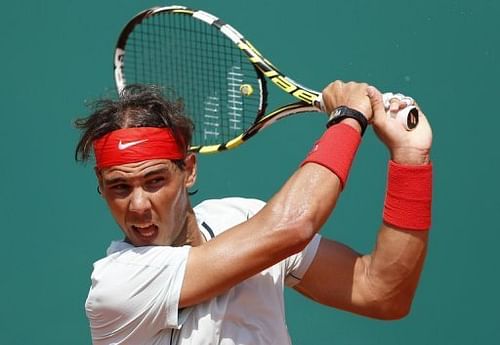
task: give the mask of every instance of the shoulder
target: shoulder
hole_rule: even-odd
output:
[[[254,214],[258,212],[266,203],[262,201],[257,199],[250,198],[232,197],[226,197],[228,198],[216,199],[209,199],[202,202],[195,206],[194,209],[196,213],[213,212],[244,212],[242,213],[251,212]]]
[[[171,266],[175,270],[180,266],[184,265],[188,255],[190,247],[186,246],[179,247],[163,246],[149,246],[135,247],[123,241],[113,241],[107,250],[106,257],[99,260],[94,263],[93,277],[111,278],[113,280],[120,279],[128,274],[136,274],[138,270],[143,273],[159,271],[168,270]]]
[[[231,227],[239,224],[247,220],[252,217],[264,207],[265,202],[257,199],[250,198],[230,197],[226,198],[205,200],[193,208],[198,222],[205,229],[207,224],[213,230],[216,235]]]
[[[166,286],[171,279],[173,281],[183,274],[189,252],[190,247],[186,246],[179,247],[163,246],[150,246],[136,247],[124,242],[113,242],[108,249],[107,256],[95,262],[93,266],[93,271],[91,276],[93,293],[98,295],[101,293],[106,296],[114,296],[113,299],[118,298],[114,294],[119,291],[123,291],[137,288],[149,282],[150,287],[155,285]]]
[[[179,328],[179,318],[178,303],[182,287],[189,250],[189,246],[179,247],[161,246],[135,247],[123,242],[114,242],[108,250],[108,255],[95,263],[91,278],[92,283],[85,304],[85,310],[90,322],[93,334],[102,337],[138,339],[151,335],[143,333],[153,328],[155,334],[166,327]],[[148,324],[148,330],[143,327],[137,327],[138,324]],[[139,341],[131,340],[132,343],[142,343]],[[147,308],[137,308],[137,306],[147,306]]]

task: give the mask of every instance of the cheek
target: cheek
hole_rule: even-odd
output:
[[[167,209],[170,211],[175,211],[181,199],[182,191],[180,188],[168,188],[168,190],[160,196],[160,205],[164,205],[163,206],[162,208]]]
[[[127,202],[124,200],[118,200],[115,199],[111,200],[106,200],[107,202],[108,207],[113,216],[115,220],[119,225],[123,225],[125,222],[125,217],[127,210]]]
[[[175,186],[168,186],[156,199],[154,203],[156,207],[157,212],[159,212],[169,220],[175,222],[176,219],[183,216],[186,205],[186,192],[184,187],[180,184],[175,184]]]

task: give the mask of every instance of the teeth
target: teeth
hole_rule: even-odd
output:
[[[140,226],[136,225],[132,226],[140,233],[141,236],[148,237],[154,235],[156,228],[153,223],[148,225]]]

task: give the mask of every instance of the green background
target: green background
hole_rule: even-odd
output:
[[[499,205],[499,157],[496,128],[500,125],[498,86],[500,53],[500,2],[491,0],[393,1],[187,1],[182,4],[212,12],[237,28],[286,74],[310,87],[321,88],[334,79],[367,81],[386,91],[399,91],[416,97],[429,118],[434,130],[433,158],[435,170],[434,216],[429,254],[411,314],[403,320],[391,322],[372,320],[317,305],[292,291],[286,292],[289,330],[294,344],[500,344],[499,309],[500,276],[496,252],[500,246]],[[83,305],[89,287],[92,262],[103,256],[109,241],[121,235],[97,193],[91,164],[84,166],[73,162],[73,150],[79,135],[71,126],[76,117],[88,114],[84,104],[113,90],[112,60],[114,43],[123,25],[139,10],[164,3],[149,1],[29,1],[2,1],[1,39],[0,208],[1,223],[0,344],[90,344],[90,337]],[[269,198],[295,169],[323,128],[324,117],[306,115],[281,121],[233,152],[200,157],[198,192],[193,201],[232,195]],[[339,240],[364,253],[371,250],[380,219],[385,186],[386,150],[369,130],[350,175],[350,183],[323,234]],[[287,96],[278,95],[277,102],[287,102]]]

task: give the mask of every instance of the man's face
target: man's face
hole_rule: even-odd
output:
[[[186,218],[190,207],[187,189],[193,185],[196,177],[196,163],[194,155],[190,155],[185,159],[186,165],[185,169],[181,169],[169,160],[163,159],[157,159],[115,166],[97,171],[100,188],[113,216],[125,234],[127,240],[135,246],[156,245],[182,245],[186,235]]]

